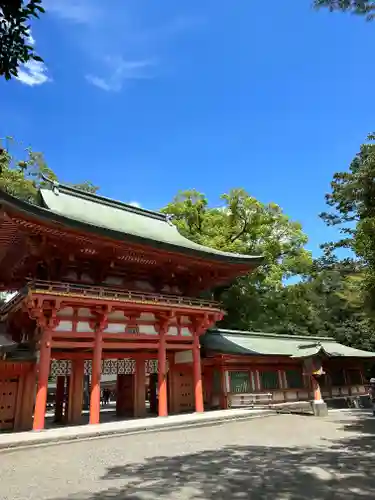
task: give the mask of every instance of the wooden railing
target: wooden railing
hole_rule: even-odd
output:
[[[27,295],[28,291],[28,287],[24,287],[9,300],[0,307],[0,316],[7,313],[9,310],[13,309],[16,304],[22,301],[23,298]]]
[[[210,301],[204,299],[187,297],[169,294],[159,294],[147,292],[130,290],[121,290],[113,288],[71,283],[40,281],[31,282],[6,304],[0,310],[0,314],[9,309],[23,297],[30,293],[46,295],[71,296],[123,302],[134,302],[152,304],[165,304],[174,307],[196,307],[210,309],[220,310],[221,306],[218,302]]]
[[[257,405],[265,405],[269,406],[272,401],[272,393],[243,393],[239,394],[235,393],[228,394],[228,407],[232,408],[253,407]]]

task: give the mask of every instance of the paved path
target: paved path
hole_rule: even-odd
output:
[[[66,426],[50,428],[39,432],[21,432],[0,434],[0,449],[21,447],[75,440],[80,439],[89,439],[95,437],[99,437],[144,432],[154,432],[161,429],[181,428],[186,428],[189,426],[197,426],[212,425],[213,422],[255,418],[261,415],[274,414],[273,410],[251,409],[231,409],[229,410],[220,410],[207,412],[172,415],[165,418],[150,417],[141,419],[115,420],[109,421],[95,425],[86,425]]]
[[[230,422],[210,427],[132,435],[0,453],[0,500],[178,500],[293,500],[306,499],[369,500],[375,497],[375,420],[363,413],[332,413],[327,419],[289,415],[281,415],[239,422]]]

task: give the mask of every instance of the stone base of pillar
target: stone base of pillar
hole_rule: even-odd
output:
[[[314,416],[320,417],[324,417],[328,416],[328,409],[327,405],[324,401],[318,402],[313,401],[312,404],[312,408]]]

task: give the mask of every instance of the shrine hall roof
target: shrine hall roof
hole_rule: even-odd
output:
[[[275,356],[285,356],[293,358],[306,358],[320,354],[324,354],[329,357],[345,357],[368,358],[375,357],[375,352],[364,351],[346,346],[329,337],[314,337],[285,335],[255,332],[219,329],[217,330],[209,330],[206,334],[201,337],[201,344],[206,350],[223,354],[242,355]]]
[[[30,349],[29,345],[17,343],[12,340],[11,335],[7,331],[7,327],[4,322],[0,322],[0,356],[3,358],[14,361],[21,360],[31,360],[35,359],[35,354]]]
[[[52,189],[41,189],[39,193],[39,203],[35,205],[19,200],[0,190],[0,204],[23,212],[36,217],[40,220],[46,220],[87,232],[97,233],[118,240],[129,240],[135,243],[148,245],[171,251],[194,254],[198,257],[248,265],[253,267],[261,264],[263,258],[259,256],[254,256],[225,252],[204,246],[191,241],[180,234],[168,215],[140,208],[61,184],[51,181]]]
[[[18,344],[14,342],[9,336],[5,334],[0,332],[0,355],[7,352],[11,352],[11,351],[16,349]]]

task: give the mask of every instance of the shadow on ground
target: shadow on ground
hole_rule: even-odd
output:
[[[348,437],[339,441],[333,439],[324,441],[322,446],[313,448],[245,446],[227,447],[195,454],[170,457],[155,457],[140,464],[122,465],[109,469],[104,477],[106,489],[95,494],[91,493],[70,496],[68,500],[142,500],[167,499],[196,500],[200,499],[213,500],[300,500],[304,499],[317,500],[330,499],[351,500],[355,499],[368,500],[375,498],[375,477],[374,470],[375,448],[375,420],[360,416],[355,422],[348,425],[346,420],[339,425],[352,434]],[[108,483],[113,479],[116,483],[116,487],[108,488]],[[310,431],[306,420],[306,432]]]

